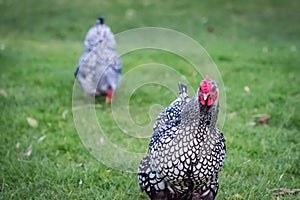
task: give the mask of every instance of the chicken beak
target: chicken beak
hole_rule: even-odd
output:
[[[203,96],[204,101],[206,101],[209,95],[208,93],[204,93]]]

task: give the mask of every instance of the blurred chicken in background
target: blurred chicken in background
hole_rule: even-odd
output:
[[[116,88],[120,82],[121,78],[122,65],[120,57],[116,50],[116,43],[114,35],[111,31],[110,27],[105,24],[103,18],[99,16],[95,25],[88,31],[84,41],[84,45],[85,49],[80,58],[78,65],[74,74],[76,78],[79,82],[85,92],[91,95],[106,95],[106,103],[110,103],[112,99],[113,93]]]

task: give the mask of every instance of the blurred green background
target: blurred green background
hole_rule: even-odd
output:
[[[104,1],[54,0],[50,1],[42,0],[0,0],[0,81],[0,135],[0,199],[147,199],[146,195],[140,192],[136,175],[111,169],[95,159],[82,144],[76,131],[72,114],[72,89],[74,82],[73,73],[83,48],[83,42],[86,32],[95,22],[96,17],[103,16],[115,34],[134,28],[145,27],[165,27],[181,32],[193,38],[205,48],[217,65],[224,81],[227,99],[226,121],[223,131],[226,138],[228,151],[225,163],[220,176],[220,189],[217,199],[299,199],[300,195],[275,195],[273,188],[285,188],[294,189],[300,187],[300,106],[298,100],[300,96],[299,88],[300,82],[299,40],[300,32],[300,4],[298,0],[234,1],[197,1],[154,1],[146,0],[138,1],[118,0]],[[166,106],[175,98],[167,90],[148,86],[133,94],[130,102],[132,114],[146,118],[149,106],[154,102]],[[170,65],[188,76],[192,73],[184,67],[184,62],[178,62],[172,54],[157,52],[137,52],[123,58],[123,74],[139,64],[154,62]],[[120,134],[120,130],[116,130],[110,107],[99,101],[96,109],[100,120],[104,120],[106,131],[111,132],[110,139],[121,143],[137,152],[146,152],[149,140],[133,138]],[[261,125],[253,125],[263,114],[268,114],[271,118]],[[191,78],[195,88],[200,80]],[[251,91],[243,89],[247,86]]]

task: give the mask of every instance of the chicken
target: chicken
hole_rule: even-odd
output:
[[[121,76],[122,65],[121,60],[116,50],[116,42],[114,36],[109,27],[105,24],[103,18],[99,17],[96,24],[89,30],[86,36],[84,43],[85,49],[83,53],[80,58],[77,68],[74,75],[77,79],[85,92],[91,95],[106,95],[106,101],[108,104],[111,100],[114,92],[120,82]]]
[[[201,83],[197,92],[192,98],[188,98],[187,87],[183,84],[179,83],[179,89],[180,93],[177,99],[170,104],[157,118],[153,130],[153,134],[149,146],[147,155],[141,160],[138,172],[138,178],[141,190],[146,192],[151,199],[193,199],[214,200],[218,191],[218,174],[224,162],[226,150],[225,141],[222,133],[216,126],[219,105],[218,100],[218,89],[216,83],[207,76]]]

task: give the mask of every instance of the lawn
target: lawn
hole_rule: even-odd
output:
[[[98,1],[60,0],[46,1],[28,0],[24,1],[2,0],[0,4],[0,109],[0,199],[147,199],[146,195],[140,192],[136,171],[136,160],[146,152],[154,115],[176,97],[176,84],[178,80],[189,82],[191,90],[195,90],[203,75],[193,68],[191,60],[210,56],[214,62],[209,61],[219,72],[224,99],[219,122],[226,139],[227,149],[225,164],[220,175],[220,188],[217,198],[230,200],[239,199],[300,199],[300,194],[289,194],[275,195],[274,188],[300,189],[300,105],[298,101],[300,97],[300,52],[300,4],[298,0],[234,1],[169,1],[155,2],[148,0],[139,1],[127,0]],[[122,34],[131,29],[145,27],[160,27],[174,30],[180,35],[184,34],[204,47],[207,53],[197,55],[193,49],[177,48],[172,52],[157,48],[138,49],[122,54],[124,80],[111,106],[104,103],[104,99],[91,100],[77,94],[78,88],[74,82],[73,73],[83,48],[83,40],[88,29],[92,26],[98,15],[102,15],[116,36],[120,51],[135,45],[141,38],[132,37],[126,43]],[[156,38],[151,35],[141,39],[147,42],[150,37],[162,47],[169,37]],[[257,120],[266,113],[271,117],[262,124],[256,125]],[[95,138],[99,143],[109,141],[110,145],[97,148],[94,144]],[[177,52],[186,52],[193,56],[189,59],[179,56]],[[174,45],[179,44],[186,45],[180,41],[174,41]],[[174,85],[165,87],[164,82]]]

